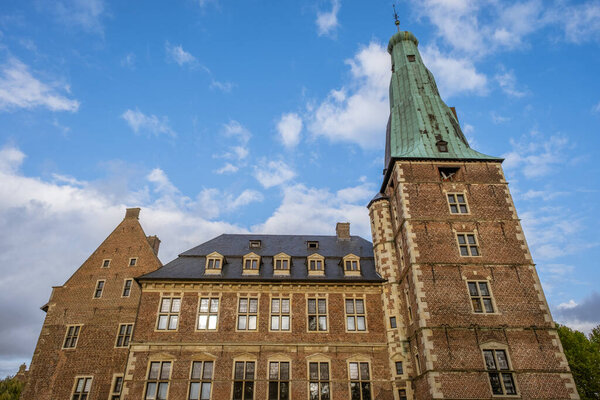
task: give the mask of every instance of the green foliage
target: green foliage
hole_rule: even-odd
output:
[[[22,382],[18,380],[14,377],[6,377],[4,380],[0,380],[0,400],[18,400],[22,390],[23,386],[24,386]]]
[[[563,346],[564,351],[576,384],[581,400],[600,400],[600,326],[594,328],[589,338],[579,331],[573,330],[565,326],[558,325],[557,330]]]

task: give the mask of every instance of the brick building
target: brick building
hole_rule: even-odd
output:
[[[333,400],[472,399],[512,398],[533,399],[578,399],[576,390],[501,167],[502,160],[473,151],[461,131],[456,114],[441,100],[432,75],[422,63],[416,38],[410,32],[398,32],[389,42],[393,70],[390,86],[390,118],[387,124],[384,179],[380,191],[369,204],[373,243],[351,234],[349,224],[338,223],[335,236],[277,235],[221,235],[184,253],[163,267],[157,257],[159,238],[146,236],[138,221],[139,209],[128,209],[125,219],[63,286],[54,288],[50,301],[43,308],[47,313],[22,399],[220,399]]]

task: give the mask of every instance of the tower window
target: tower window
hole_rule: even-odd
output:
[[[485,349],[483,352],[485,362],[493,395],[516,395],[517,393],[513,374],[511,370],[508,358],[505,350]]]
[[[466,197],[463,193],[448,193],[447,196],[451,214],[468,214],[469,212]]]
[[[474,233],[457,233],[457,239],[461,257],[462,256],[480,256],[480,253],[476,237]]]
[[[416,60],[416,59],[415,55],[407,55],[407,58],[409,62],[415,62]]]
[[[390,317],[390,327],[393,328],[397,328],[397,326],[396,317]]]
[[[317,241],[308,241],[307,244],[308,249],[318,249],[319,247],[319,242]]]
[[[403,362],[401,361],[396,361],[395,363],[396,375],[403,375]]]
[[[369,363],[365,362],[349,362],[350,390],[351,398],[358,400],[371,400],[371,385],[370,378]]]
[[[130,258],[129,262],[129,266],[136,266],[137,264],[137,258]]]
[[[484,281],[469,281],[467,283],[473,309],[474,313],[494,313],[494,308],[492,299],[492,295],[490,291],[488,286],[488,282]]]
[[[88,398],[90,392],[92,381],[92,377],[75,377],[75,385],[73,391],[72,400],[84,400]]]
[[[250,240],[249,247],[252,249],[256,249],[261,248],[261,241],[259,240]]]
[[[455,181],[457,177],[458,176],[456,176],[460,168],[456,167],[439,167],[438,170],[442,181]]]
[[[102,295],[105,282],[104,280],[98,280],[97,283],[94,293],[94,298],[100,298]]]
[[[436,142],[436,146],[437,146],[439,152],[442,152],[447,153],[448,151],[448,142],[447,142],[443,140],[439,140]]]

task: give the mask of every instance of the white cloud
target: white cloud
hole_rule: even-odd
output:
[[[518,141],[511,139],[511,143],[513,150],[503,155],[505,161],[503,165],[506,170],[513,170],[517,169],[527,178],[535,178],[545,176],[549,174],[557,168],[564,164],[564,152],[571,147],[572,147],[567,137],[559,135],[555,135],[548,137],[541,137],[538,132],[533,131],[527,136],[522,138]]]
[[[181,45],[171,45],[168,41],[165,46],[166,52],[170,59],[176,63],[181,66],[188,64],[194,65],[196,63],[196,59],[191,53],[187,52],[183,49]]]
[[[492,122],[495,124],[501,124],[510,121],[511,119],[510,117],[506,117],[498,114],[496,111],[492,111],[491,114]]]
[[[68,26],[78,28],[90,33],[102,34],[104,30],[102,20],[107,14],[104,0],[41,0],[40,4],[44,10],[49,11],[60,22]]]
[[[268,188],[280,185],[288,181],[296,176],[296,173],[283,161],[271,161],[261,160],[258,166],[255,167],[254,172],[254,176],[264,188]]]
[[[28,66],[17,59],[11,56],[7,62],[0,67],[0,110],[9,111],[17,109],[32,109],[38,107],[46,108],[52,111],[67,111],[74,112],[78,110],[80,103],[76,100],[70,99],[60,93],[55,85],[50,85],[42,82],[33,76],[30,72]],[[63,90],[68,93],[68,87],[63,87]]]
[[[337,15],[340,9],[340,0],[331,0],[331,11],[321,12],[320,10],[317,14],[316,24],[318,29],[319,36],[327,35],[331,35],[339,25]]]
[[[504,93],[512,97],[517,97],[517,98],[525,96],[528,92],[516,89],[517,83],[516,78],[513,72],[515,71],[502,69],[503,70],[494,76],[496,81]]]
[[[568,301],[569,302],[559,304],[557,307],[557,309],[565,310],[566,309],[571,309],[577,306],[578,304],[572,299]]]
[[[225,165],[214,171],[216,174],[234,173],[238,171],[240,167],[245,165],[246,161],[245,161],[249,154],[249,148],[248,143],[252,135],[250,131],[238,122],[239,121],[231,120],[228,123],[224,124],[221,131],[221,135],[228,139],[229,146],[227,151],[216,155],[213,157],[229,160]]]
[[[389,115],[388,96],[388,88],[390,76],[390,58],[385,48],[379,44],[372,42],[366,47],[361,48],[353,58],[345,61],[351,68],[352,84],[330,92],[327,98],[315,107],[309,107],[308,128],[313,135],[325,137],[334,142],[349,142],[356,143],[365,148],[380,147],[384,141],[385,123]]]
[[[593,112],[596,113],[600,113],[600,101],[599,103],[595,105],[592,109]]]
[[[223,134],[227,137],[234,137],[239,139],[241,145],[246,145],[251,137],[252,136],[249,130],[242,125],[238,121],[230,120],[229,122],[223,125]]]
[[[487,94],[487,78],[484,74],[477,71],[472,61],[469,57],[458,57],[440,53],[440,50],[435,46],[426,46],[421,53],[425,64],[432,72],[435,77],[438,88],[443,98],[447,98],[462,93],[472,93],[482,95]]]
[[[303,122],[301,118],[298,114],[294,113],[288,113],[282,115],[277,125],[277,130],[279,134],[279,138],[285,147],[289,148],[293,148],[299,143],[300,139],[300,135],[303,126]]]
[[[563,24],[565,32],[566,39],[575,43],[580,43],[595,40],[600,40],[600,1],[593,0],[577,4],[568,4],[553,11],[553,16],[556,21]]]
[[[141,133],[151,134],[155,136],[162,134],[174,137],[177,134],[170,128],[167,116],[160,117],[160,118],[155,115],[146,115],[137,109],[135,110],[128,109],[120,116],[126,121],[130,127],[136,134]]]
[[[239,169],[239,167],[235,166],[234,165],[230,163],[226,163],[223,167],[214,171],[215,173],[219,174],[234,173],[238,171]]]
[[[121,66],[126,67],[134,70],[136,58],[134,53],[128,53],[128,54],[124,56],[121,60]]]
[[[231,92],[231,91],[235,85],[234,83],[230,82],[222,82],[214,80],[212,80],[210,86],[211,89],[217,89],[225,93],[227,93]]]

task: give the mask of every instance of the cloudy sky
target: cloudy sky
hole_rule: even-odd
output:
[[[72,0],[5,1],[0,6],[0,367],[0,376],[15,372],[20,362],[29,362],[45,315],[38,308],[47,301],[52,285],[61,285],[122,219],[125,207],[142,206],[141,222],[146,231],[163,239],[160,257],[166,263],[182,251],[223,232],[307,233],[333,234],[336,221],[350,220],[352,233],[370,239],[366,204],[381,184],[390,64],[385,48],[394,31],[391,0],[364,1],[344,0],[256,1],[202,0],[146,1]],[[450,106],[456,106],[461,124],[473,147],[485,153],[505,157],[504,167],[555,319],[584,331],[600,321],[599,265],[600,161],[600,0],[562,0],[482,1],[474,0],[418,0],[399,2],[400,23],[419,37],[421,54],[437,79],[442,95]]]

